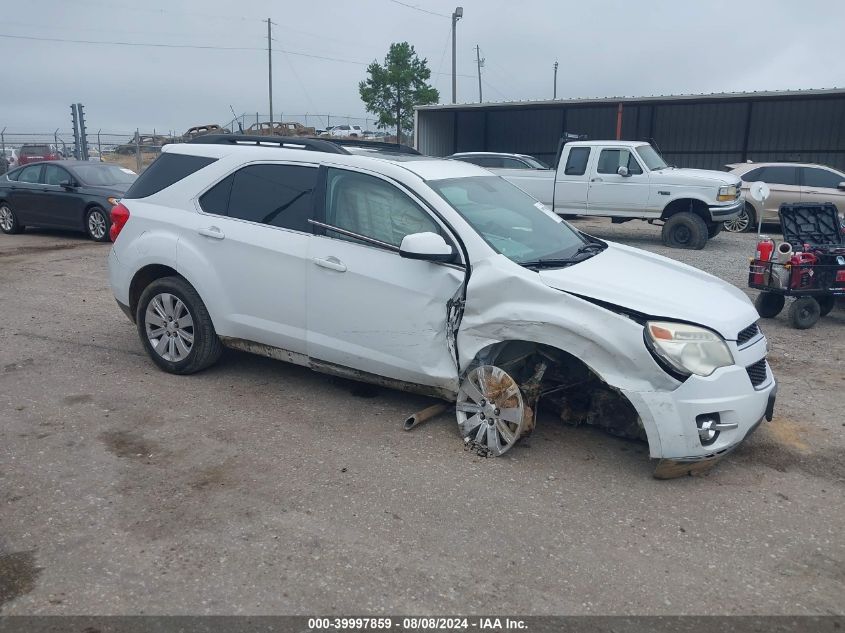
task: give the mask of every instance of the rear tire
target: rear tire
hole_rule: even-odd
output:
[[[98,242],[105,242],[110,240],[109,234],[110,222],[107,213],[100,207],[93,207],[86,212],[85,227],[86,233],[91,240]]]
[[[16,215],[9,204],[4,202],[0,204],[0,231],[7,234],[19,234],[25,227],[19,223]]]
[[[693,212],[680,212],[670,217],[662,227],[662,240],[665,245],[674,248],[697,250],[703,249],[708,239],[708,227],[704,220]]]
[[[817,298],[820,308],[820,317],[824,317],[831,312],[835,305],[836,299],[833,295],[828,295]]]
[[[177,374],[192,374],[208,367],[216,362],[222,352],[222,345],[205,306],[195,289],[181,277],[164,277],[154,281],[144,289],[137,306],[136,317],[138,332],[145,349],[155,363],[166,372]]]
[[[820,318],[820,306],[814,297],[801,297],[793,301],[789,309],[789,318],[793,325],[797,329],[808,329],[814,326]]]
[[[785,304],[785,299],[784,295],[772,293],[761,292],[755,300],[754,304],[760,316],[764,318],[774,318],[781,312]]]

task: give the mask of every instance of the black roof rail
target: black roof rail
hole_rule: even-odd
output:
[[[383,142],[349,138],[334,138],[327,141],[336,144],[344,148],[344,146],[378,150],[390,152],[414,155],[422,155],[419,151],[410,146],[398,143]]]
[[[189,144],[245,145],[266,146],[294,149],[300,149],[338,154],[348,154],[348,152],[337,144],[330,141],[310,138],[228,134],[207,134],[188,141]]]

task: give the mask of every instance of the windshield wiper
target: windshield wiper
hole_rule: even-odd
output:
[[[563,268],[583,261],[603,251],[608,245],[596,242],[588,242],[577,249],[574,254],[566,258],[545,258],[518,263],[525,268]]]

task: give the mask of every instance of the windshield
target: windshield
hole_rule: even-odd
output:
[[[649,170],[656,170],[666,168],[667,164],[654,148],[649,145],[645,145],[636,148],[636,151]]]
[[[75,170],[78,176],[84,183],[95,186],[130,185],[137,179],[137,174],[131,170],[113,165],[83,165],[81,166],[76,166]]]
[[[429,185],[467,221],[492,248],[518,264],[543,259],[568,258],[577,252],[586,242],[578,233],[560,218],[545,210],[543,206],[520,189],[500,177],[492,176],[477,176],[471,177],[428,181]]]

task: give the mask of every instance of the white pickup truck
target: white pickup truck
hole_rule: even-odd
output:
[[[725,172],[670,167],[649,143],[625,141],[575,141],[564,144],[556,169],[491,169],[561,215],[590,215],[610,217],[614,223],[637,219],[662,223],[662,240],[668,247],[702,249],[708,239],[719,234],[724,221],[739,215],[744,205],[739,177]]]

